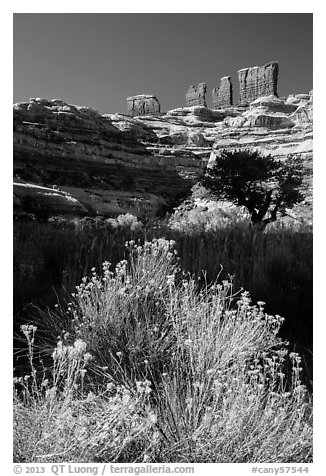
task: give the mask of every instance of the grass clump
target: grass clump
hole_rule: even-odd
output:
[[[199,287],[197,280],[181,273],[174,251],[174,243],[164,239],[156,239],[143,245],[132,242],[127,243],[129,258],[121,262],[112,270],[110,264],[105,261],[100,277],[93,268],[91,278],[84,278],[77,290],[64,318],[71,325],[59,340],[52,356],[52,363],[47,370],[36,368],[34,354],[35,327],[23,327],[28,344],[31,372],[29,376],[15,378],[14,409],[14,461],[42,462],[61,461],[105,462],[244,462],[295,463],[312,461],[312,413],[310,397],[301,381],[301,357],[288,351],[287,345],[278,335],[283,318],[264,313],[264,302],[252,304],[248,293],[235,294],[230,280]]]

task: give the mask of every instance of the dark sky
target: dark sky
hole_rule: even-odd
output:
[[[211,90],[218,85],[220,77],[230,74],[232,78],[236,101],[238,97],[237,69],[262,64],[272,61],[279,61],[279,96],[307,92],[312,88],[313,54],[312,50],[313,30],[313,15],[298,13],[242,13],[238,14],[204,13],[115,14],[111,13],[61,14],[28,14],[14,14],[14,102],[25,101],[31,97],[60,98],[71,104],[91,106],[103,113],[126,112],[126,96],[145,93],[155,94],[161,103],[162,111],[185,106],[185,94],[189,86],[201,82],[207,82],[207,103],[211,106]]]

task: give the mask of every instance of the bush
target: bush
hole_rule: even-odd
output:
[[[143,226],[141,221],[139,221],[137,217],[129,213],[119,215],[115,218],[106,218],[102,216],[94,217],[85,217],[74,221],[75,228],[80,231],[90,231],[107,230],[112,231],[116,230],[135,231],[140,231]]]
[[[52,356],[53,362],[49,376],[35,368],[33,354],[35,328],[22,328],[29,343],[31,375],[15,380],[14,414],[15,418],[14,437],[15,461],[42,462],[58,461],[111,462],[215,462],[286,463],[312,462],[312,437],[311,404],[305,387],[300,380],[301,356],[287,351],[287,344],[277,337],[283,318],[265,314],[263,301],[252,306],[248,293],[235,294],[230,281],[199,288],[195,279],[183,276],[178,268],[172,242],[159,238],[144,244],[128,243],[129,260],[121,261],[112,272],[108,263],[104,263],[102,276],[97,276],[96,271],[78,287],[69,311],[71,327],[58,344]],[[286,371],[286,361],[291,362],[291,371]]]
[[[249,220],[243,208],[233,206],[232,204],[220,202],[215,202],[211,201],[203,201],[198,203],[189,210],[180,213],[176,213],[170,218],[169,223],[171,230],[173,230],[185,233],[210,233],[233,228],[248,228],[249,224]]]

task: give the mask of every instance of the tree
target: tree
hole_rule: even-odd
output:
[[[201,180],[202,185],[218,199],[226,199],[237,205],[246,207],[250,214],[252,224],[260,228],[264,229],[268,223],[275,221],[278,214],[283,217],[286,213],[286,209],[303,200],[303,196],[300,190],[303,179],[303,162],[301,157],[288,156],[285,160],[278,160],[271,156],[261,156],[258,151],[243,150],[229,151],[223,150],[217,157],[213,167],[207,169],[206,173]]]

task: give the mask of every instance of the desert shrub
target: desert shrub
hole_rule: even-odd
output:
[[[173,280],[177,272],[175,255],[173,249],[174,242],[162,239],[155,239],[151,242],[145,242],[143,246],[132,241],[126,243],[130,256],[130,260],[121,260],[112,272],[110,263],[104,262],[102,268],[102,276],[98,276],[94,267],[90,279],[84,278],[82,283],[78,286],[70,310],[73,316],[75,334],[86,342],[100,363],[106,366],[123,380],[133,381],[146,375],[148,358],[160,371],[169,358],[171,324],[166,313],[166,302],[169,298],[170,286],[167,276]]]
[[[141,221],[139,221],[137,217],[129,213],[125,213],[127,214],[122,214],[118,216],[114,219],[115,218],[109,218],[105,221],[115,229],[128,229],[131,231],[139,231],[141,230],[143,226]]]
[[[278,334],[283,318],[266,314],[263,301],[252,305],[248,293],[235,294],[231,281],[199,287],[196,279],[181,275],[173,250],[174,243],[160,238],[144,244],[128,243],[129,258],[119,263],[114,270],[105,262],[100,277],[95,271],[79,285],[68,313],[71,324],[69,331],[58,343],[52,357],[53,361],[47,383],[44,372],[38,371],[33,361],[34,328],[22,328],[29,344],[31,375],[15,380],[14,412],[15,416],[14,448],[16,461],[83,461],[142,462],[266,462],[271,463],[312,462],[312,441],[311,403],[305,387],[301,381],[301,358],[297,353],[290,353]],[[291,369],[286,371],[286,361],[291,361]]]

